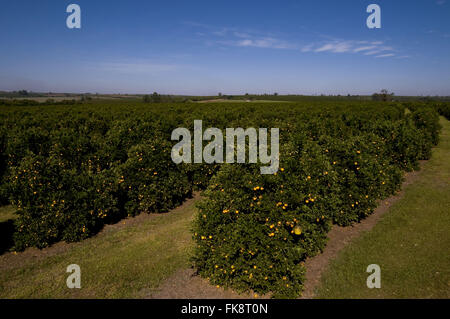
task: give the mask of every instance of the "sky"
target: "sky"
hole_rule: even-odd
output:
[[[196,95],[277,93],[282,94],[370,94],[386,88],[398,95],[450,95],[450,0],[314,0],[309,1],[221,0],[108,1],[98,0],[16,0],[1,2],[0,10],[0,90],[28,90],[40,92],[109,93],[150,93]],[[381,9],[381,29],[369,29],[366,24],[368,4],[377,3]],[[73,2],[81,7],[81,29],[68,29],[66,8]]]

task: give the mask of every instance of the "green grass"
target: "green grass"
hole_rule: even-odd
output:
[[[321,284],[316,291],[319,298],[450,298],[450,232],[450,122],[440,118],[443,129],[440,143],[433,151],[432,157],[424,166],[420,176],[414,183],[405,188],[405,196],[397,202],[374,228],[347,246],[331,264],[322,277]],[[381,289],[369,289],[366,285],[367,274],[366,267],[370,264],[378,264],[381,268]]]
[[[0,207],[0,256],[4,252],[9,250],[13,245],[13,239],[12,239],[15,228],[14,225],[14,221],[17,217],[16,213],[15,215],[16,210],[12,205]]]
[[[12,254],[5,254],[0,257],[0,298],[140,298],[148,296],[161,282],[179,268],[188,266],[192,243],[189,229],[195,208],[192,202],[168,214],[155,214],[135,221],[125,220],[125,225],[110,227],[98,235],[82,242],[73,244],[60,244],[42,252],[35,250],[37,254],[43,256],[37,258],[30,256],[30,250],[24,253]],[[69,289],[66,285],[66,280],[69,275],[65,270],[69,264],[78,264],[81,269],[81,289]]]
[[[16,218],[15,211],[16,211],[14,207],[12,206],[2,206],[4,207],[0,207],[0,224],[9,220],[13,220]]]

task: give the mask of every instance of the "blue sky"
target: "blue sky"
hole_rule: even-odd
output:
[[[0,90],[26,89],[35,91],[121,93],[145,93],[155,91],[166,94],[188,94],[192,95],[260,93],[301,94],[369,94],[384,88],[391,90],[398,95],[450,95],[450,0],[383,0],[245,1],[219,0],[197,1],[193,0],[165,1],[42,0],[2,1],[0,15]],[[72,3],[80,4],[82,12],[82,27],[79,31],[66,28],[66,7]],[[380,4],[382,29],[368,29],[366,7],[372,3]]]

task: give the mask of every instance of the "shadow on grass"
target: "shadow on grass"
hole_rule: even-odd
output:
[[[14,221],[11,219],[0,223],[0,255],[10,250],[13,246],[13,236],[15,229],[14,225]]]

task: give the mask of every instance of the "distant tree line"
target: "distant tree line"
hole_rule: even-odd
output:
[[[5,92],[0,92],[0,97],[11,98],[32,97],[40,97],[44,96],[43,94],[32,92],[25,90],[17,90],[19,91]]]
[[[89,99],[87,98],[83,99],[78,100],[73,99],[67,100],[56,101],[53,99],[48,99],[45,101],[40,102],[35,100],[29,99],[0,99],[0,106],[30,106],[51,105],[69,105],[82,104]]]
[[[388,90],[384,89],[378,93],[374,93],[372,96],[372,100],[377,101],[384,101],[386,102],[393,101],[394,97],[394,93],[392,92],[388,92]]]
[[[167,95],[162,95],[155,92],[150,95],[148,94],[144,95],[142,99],[144,103],[168,103],[183,102],[194,101],[195,99],[194,98],[188,99],[190,98],[185,96]]]

